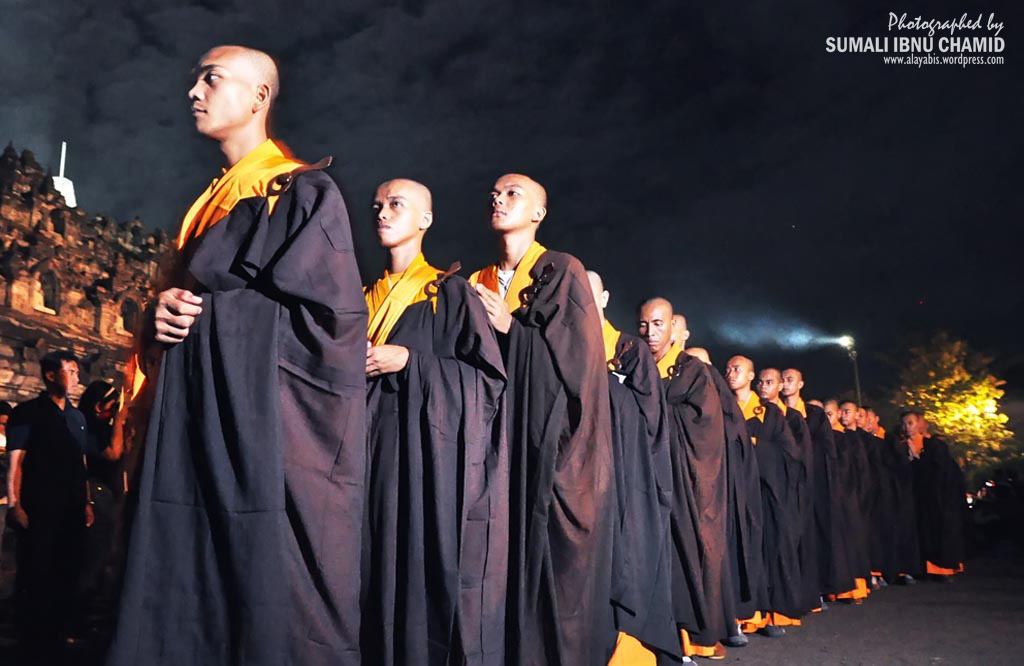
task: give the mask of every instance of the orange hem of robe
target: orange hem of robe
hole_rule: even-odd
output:
[[[752,617],[744,620],[740,620],[740,628],[743,633],[755,633],[768,624],[768,618],[759,611],[756,611]]]
[[[780,613],[772,612],[769,615],[769,623],[773,625],[781,627],[790,626],[801,626],[801,620],[796,618],[791,618]]]
[[[616,642],[616,646],[607,666],[656,666],[657,662],[656,656],[634,637],[623,632],[619,632]]]
[[[705,657],[715,657],[722,658],[724,655],[724,649],[719,642],[710,647],[706,646],[697,645],[691,642],[688,632],[685,630],[680,630],[682,652],[684,656],[690,657],[694,656]]]
[[[862,578],[856,578],[855,581],[856,585],[855,588],[847,592],[836,595],[836,598],[841,599],[852,599],[856,600],[865,598],[869,595],[869,590],[866,579]]]
[[[960,562],[957,569],[953,569],[941,567],[938,566],[929,561],[926,561],[926,573],[933,575],[954,575],[964,571],[964,566],[962,562]]]

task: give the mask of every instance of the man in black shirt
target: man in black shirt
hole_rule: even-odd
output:
[[[40,396],[16,407],[7,425],[7,442],[10,460],[7,486],[10,504],[8,519],[18,530],[16,596],[16,616],[22,645],[28,656],[44,663],[55,656],[60,646],[61,632],[65,629],[75,571],[76,553],[83,526],[88,527],[93,518],[88,499],[83,451],[86,428],[84,416],[69,403],[68,392],[78,384],[78,364],[71,352],[52,352],[40,359],[41,373],[46,389]]]

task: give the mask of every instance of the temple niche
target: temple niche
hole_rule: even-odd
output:
[[[162,230],[148,231],[138,218],[121,223],[107,216],[91,216],[80,208],[69,207],[50,176],[27,149],[19,153],[9,144],[0,156],[0,399],[15,403],[35,396],[42,389],[38,361],[43,354],[56,349],[71,349],[79,358],[81,383],[73,398],[93,379],[119,381],[160,265],[174,245]]]

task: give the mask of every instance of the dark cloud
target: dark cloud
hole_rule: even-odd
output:
[[[173,229],[195,194],[217,173],[218,154],[192,132],[185,95],[190,67],[201,53],[216,43],[243,43],[270,51],[282,64],[283,94],[276,122],[278,132],[301,157],[336,156],[333,172],[349,199],[364,275],[381,266],[365,217],[369,197],[377,182],[404,174],[433,188],[438,219],[427,242],[434,261],[477,266],[491,256],[484,211],[489,184],[503,171],[526,171],[549,187],[551,212],[541,234],[546,244],[573,252],[603,274],[613,296],[610,315],[627,329],[636,300],[660,292],[687,313],[694,336],[722,361],[735,345],[716,336],[723,323],[771,315],[829,335],[853,331],[864,346],[868,380],[886,373],[870,351],[890,352],[915,335],[944,326],[996,352],[1017,352],[1022,307],[1020,245],[1021,107],[1018,16],[998,10],[1008,48],[1003,66],[896,68],[873,55],[825,54],[824,41],[830,35],[883,35],[891,5],[838,2],[685,3],[675,0],[638,3],[437,1],[401,2],[48,2],[1,0],[0,129],[53,165],[62,138],[70,141],[69,169],[83,207]],[[959,2],[929,3],[898,10],[945,18],[976,10]],[[833,373],[836,359],[825,350],[769,363],[803,362]],[[837,374],[827,391],[848,381]]]

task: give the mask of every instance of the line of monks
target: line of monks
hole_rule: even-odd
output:
[[[834,599],[861,603],[873,586],[924,572],[950,574],[962,568],[962,537],[930,542],[952,532],[947,449],[924,432],[920,415],[906,414],[898,436],[884,440],[855,404],[805,402],[800,371],[761,369],[743,355],[730,358],[723,378],[702,349],[689,348],[686,321],[661,297],[638,308],[638,335],[617,331],[603,316],[609,296],[600,278],[570,255],[543,247],[535,236],[548,211],[546,189],[522,173],[501,176],[490,192],[490,224],[498,243],[493,260],[463,280],[457,266],[433,267],[421,251],[424,237],[434,221],[430,191],[411,179],[385,181],[374,195],[372,221],[387,258],[384,273],[361,289],[345,204],[323,167],[295,162],[264,136],[201,195],[181,225],[178,266],[171,270],[153,318],[161,359],[140,352],[132,404],[147,404],[136,503],[118,624],[108,663],[618,665],[677,663],[695,656],[718,658],[755,630],[776,637]],[[231,46],[206,53],[198,71],[267,81],[257,54]],[[192,92],[200,131],[230,145],[212,127],[219,82],[200,78]]]

